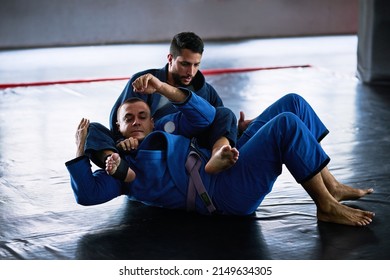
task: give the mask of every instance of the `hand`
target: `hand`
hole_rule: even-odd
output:
[[[134,92],[138,92],[148,94],[152,94],[156,92],[162,87],[163,83],[157,78],[151,74],[146,74],[137,78],[132,84]]]
[[[240,117],[238,123],[238,134],[241,135],[247,128],[252,121],[254,119],[249,120],[245,120],[245,115],[243,111],[240,111]]]
[[[77,128],[77,130],[75,136],[75,140],[77,148],[76,154],[76,158],[77,157],[84,155],[84,148],[88,131],[89,126],[90,122],[88,119],[82,118]]]
[[[123,151],[128,151],[135,150],[137,149],[139,144],[138,139],[131,137],[129,138],[124,140],[120,142],[116,145],[117,148]]]

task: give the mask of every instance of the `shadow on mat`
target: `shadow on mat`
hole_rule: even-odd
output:
[[[199,260],[208,259],[212,260],[235,259],[267,259],[268,255],[266,245],[262,237],[260,224],[255,217],[235,217],[205,216],[182,211],[163,209],[145,206],[141,204],[130,202],[123,214],[123,220],[118,226],[86,235],[79,241],[76,255],[76,259],[88,259],[121,260],[125,259],[152,260],[156,259]]]
[[[378,245],[379,241],[374,232],[368,227],[354,227],[322,222],[318,222],[318,226],[320,238],[319,242],[318,255],[319,253],[318,259],[327,260],[345,260],[368,259],[378,259],[377,254],[373,254],[371,246],[374,245]]]

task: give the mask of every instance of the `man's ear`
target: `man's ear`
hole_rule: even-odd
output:
[[[171,65],[173,60],[173,55],[172,54],[168,54],[167,57],[169,65]]]
[[[155,119],[151,118],[151,124],[153,128],[155,127],[154,120]]]

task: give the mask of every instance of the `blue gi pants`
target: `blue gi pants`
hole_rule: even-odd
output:
[[[320,146],[319,141],[328,133],[327,129],[307,102],[297,94],[288,94],[273,104],[254,120],[238,141],[237,146],[240,153],[239,159],[235,165],[218,176],[213,197],[217,209],[227,214],[246,215],[253,213],[265,197],[272,189],[274,183],[282,171],[282,167],[284,163],[297,182],[302,183],[310,179],[319,172],[329,163],[330,159]]]

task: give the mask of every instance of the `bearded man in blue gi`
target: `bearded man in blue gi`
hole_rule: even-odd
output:
[[[339,202],[348,199],[357,199],[372,192],[373,189],[355,189],[338,182],[326,167],[330,160],[318,142],[329,132],[309,104],[299,95],[289,94],[277,101],[251,122],[238,141],[237,146],[224,145],[213,155],[210,150],[192,145],[190,138],[208,128],[215,116],[215,108],[206,101],[187,89],[173,87],[150,74],[146,74],[133,81],[134,90],[144,94],[153,94],[157,92],[169,99],[180,112],[171,114],[154,122],[151,116],[150,107],[141,99],[129,99],[120,106],[117,113],[117,126],[123,137],[134,144],[126,155],[112,154],[106,159],[106,168],[92,171],[89,158],[84,155],[84,146],[90,120],[81,119],[76,135],[77,150],[76,158],[66,163],[71,179],[71,185],[78,203],[82,205],[93,205],[103,203],[121,195],[126,195],[131,199],[153,206],[196,211],[201,214],[250,215],[258,208],[264,198],[272,189],[274,183],[282,171],[284,163],[297,182],[302,185],[317,206],[317,219],[321,221],[356,226],[365,226],[371,223],[374,216],[373,212],[351,208]],[[208,161],[212,166],[212,172],[206,172],[204,167]],[[169,125],[174,133],[168,133],[160,128]]]

